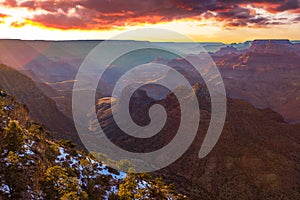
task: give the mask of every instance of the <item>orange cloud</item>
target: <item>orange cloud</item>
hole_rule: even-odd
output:
[[[23,8],[27,9],[29,13],[34,13],[34,14],[26,19],[46,27],[61,29],[65,30],[70,29],[93,30],[109,30],[117,27],[132,26],[142,24],[153,24],[167,22],[180,19],[194,19],[198,20],[203,18],[216,20],[223,23],[225,27],[231,28],[238,27],[259,27],[268,26],[276,24],[297,23],[299,21],[291,20],[286,20],[276,19],[276,21],[271,17],[257,14],[253,8],[262,8],[267,12],[275,14],[284,12],[288,12],[296,14],[300,14],[299,4],[299,0],[254,0],[250,2],[245,0],[228,1],[214,0],[201,1],[197,0],[151,0],[146,1],[138,0],[132,0],[128,1],[120,0],[58,0],[38,0],[34,1],[30,0],[21,2],[14,0],[6,0],[4,5],[11,8]],[[35,13],[33,11],[43,11],[44,12]],[[247,5],[251,4],[252,8]]]
[[[15,21],[11,23],[10,26],[10,27],[19,28],[20,28],[26,25],[26,22],[24,21],[25,22],[21,21],[23,22],[19,21]]]
[[[4,19],[10,16],[5,14],[0,13],[0,18]]]
[[[5,18],[10,17],[8,15],[0,13],[0,24],[4,24],[5,22]]]

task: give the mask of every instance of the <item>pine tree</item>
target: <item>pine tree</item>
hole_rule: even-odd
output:
[[[43,191],[45,192],[47,199],[53,199],[62,198],[66,198],[67,196],[71,196],[76,199],[78,197],[79,199],[80,195],[79,193],[74,194],[75,191],[80,191],[80,189],[79,180],[75,177],[70,176],[67,172],[67,170],[61,167],[56,165],[57,166],[50,167],[46,170],[44,180],[42,183],[43,187]]]
[[[22,130],[17,121],[11,121],[8,126],[9,127],[5,129],[3,141],[4,145],[3,147],[9,152],[10,151],[22,153],[23,147],[26,137]]]

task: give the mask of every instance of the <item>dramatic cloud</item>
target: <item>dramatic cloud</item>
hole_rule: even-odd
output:
[[[299,7],[299,1],[297,0],[286,0],[288,1],[284,1],[284,3],[279,5],[277,8],[274,9],[277,11],[282,11],[291,10],[298,9]]]
[[[4,5],[8,6],[13,7],[17,6],[17,1],[15,0],[6,0],[4,3]]]
[[[293,20],[296,22],[300,22],[300,17],[298,17]]]
[[[153,24],[157,23],[189,18],[198,20],[205,19],[209,19],[222,22],[224,26],[229,28],[245,26],[257,27],[278,24],[297,23],[298,20],[290,20],[277,17],[279,13],[293,13],[296,17],[300,15],[299,0],[252,0],[254,1],[238,0],[234,1],[228,0],[209,0],[205,1],[195,0],[106,0],[48,0],[26,1],[6,0],[3,5],[13,8],[26,8],[28,12],[41,11],[27,17],[27,19],[44,26],[63,29],[109,29],[117,27],[129,26],[147,23]],[[261,13],[257,13],[257,10],[262,10],[268,14]]]
[[[10,26],[11,27],[18,28],[22,27],[26,25],[26,22],[15,21],[11,23]]]
[[[1,14],[0,12],[0,24],[1,24],[5,23],[4,19],[8,16],[4,14]]]
[[[5,18],[9,17],[8,16],[8,15],[0,13],[0,24],[4,24],[5,22]]]
[[[8,16],[8,15],[0,13],[0,19],[3,18],[9,17]]]

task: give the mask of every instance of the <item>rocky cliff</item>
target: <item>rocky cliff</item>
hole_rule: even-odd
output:
[[[180,192],[187,194],[190,199],[296,199],[300,197],[298,187],[300,183],[300,174],[298,164],[300,160],[298,153],[300,149],[299,125],[292,125],[285,123],[283,117],[270,109],[258,109],[245,101],[232,99],[228,99],[228,110],[225,125],[221,137],[212,152],[203,159],[199,159],[198,154],[210,120],[210,109],[209,94],[205,88],[199,84],[194,87],[201,106],[201,119],[197,136],[188,151],[178,160],[170,166],[152,174],[162,176],[167,181],[174,182]],[[147,113],[150,106],[157,103],[165,107],[168,115],[168,119],[162,131],[150,139],[135,139],[123,133],[116,125],[112,117],[109,98],[100,99],[97,107],[99,120],[107,136],[116,144],[125,149],[136,152],[146,152],[161,148],[170,142],[176,133],[180,119],[180,112],[179,105],[175,97],[171,94],[163,100],[154,100],[142,91],[138,91],[138,95],[133,95],[131,103],[131,115],[136,124],[145,125],[150,122]]]
[[[49,131],[53,131],[58,137],[62,138],[73,139],[79,142],[76,138],[76,131],[72,120],[64,115],[57,109],[55,101],[44,95],[41,91],[31,79],[17,71],[9,67],[4,65],[0,65],[0,88],[15,96],[17,96],[21,102],[27,105],[30,110],[30,117],[40,123],[45,125],[45,126]],[[59,134],[63,132],[65,134]]]

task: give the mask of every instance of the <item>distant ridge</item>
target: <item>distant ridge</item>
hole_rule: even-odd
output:
[[[75,136],[76,130],[73,121],[64,115],[57,109],[55,101],[51,99],[40,91],[40,90],[36,85],[33,80],[23,74],[12,68],[4,65],[0,65],[0,90],[4,90],[10,94],[16,96],[19,101],[27,105],[30,110],[30,117],[34,120],[44,125],[49,130],[55,133],[57,137],[65,139],[71,139],[79,144],[79,142],[75,140],[77,136]]]
[[[116,41],[135,42],[142,42],[161,43],[178,43],[176,44],[185,43],[192,43],[190,42],[175,42],[171,41],[165,42],[153,42],[145,40],[115,40],[97,39],[92,39],[68,40],[34,40],[14,39],[4,38],[0,38],[0,41],[16,41],[33,42],[31,41],[38,42],[93,42],[112,41]],[[255,39],[253,40],[248,40],[241,42],[237,42],[227,43],[215,41],[211,42],[201,41],[195,41],[195,43],[204,43],[217,44],[232,45],[237,44],[250,43],[256,41],[260,42],[275,41],[280,43],[281,42],[286,42],[288,41],[294,43],[300,43],[300,39],[298,40],[280,39]]]
[[[261,39],[257,39],[253,41],[252,44],[258,44],[258,45],[271,43],[275,43],[280,45],[281,44],[293,44],[289,41],[291,40],[285,39],[266,39],[268,40]]]

